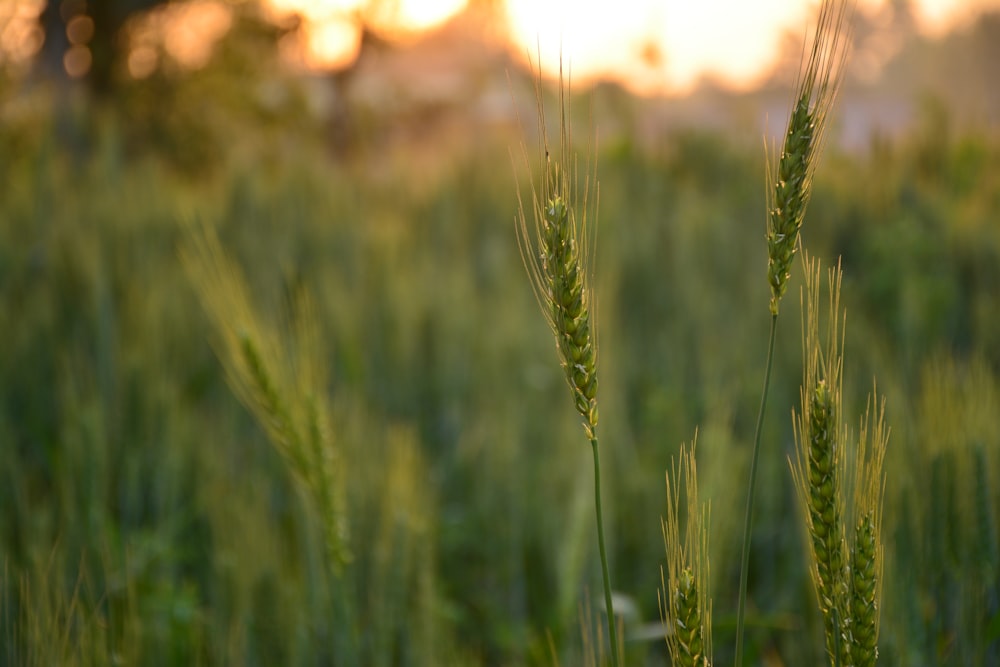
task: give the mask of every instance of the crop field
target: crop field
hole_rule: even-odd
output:
[[[586,350],[559,346],[537,305],[516,232],[520,214],[533,226],[532,188],[546,180],[530,73],[514,75],[505,94],[520,118],[476,127],[364,110],[352,117],[354,144],[343,149],[295,98],[280,109],[249,109],[230,69],[241,53],[234,45],[230,60],[177,82],[152,77],[101,105],[72,87],[0,83],[0,665],[597,665],[610,655],[594,499],[594,466],[587,428]],[[800,242],[821,263],[817,329],[843,312],[836,432],[857,443],[873,389],[885,406],[884,489],[879,517],[878,665],[1000,665],[1000,135],[995,124],[958,122],[947,100],[928,95],[905,131],[870,135],[859,149],[829,139],[817,161]],[[769,341],[769,168],[758,133],[681,125],[649,138],[618,116],[625,93],[601,86],[566,100],[582,179],[589,163],[600,187],[591,191],[586,296],[599,371],[603,529],[624,664],[672,665],[660,597],[674,571],[662,521],[682,508],[675,534],[685,535],[693,475],[705,512],[705,568],[697,581],[710,595],[712,663],[734,662],[747,486]],[[797,469],[808,303],[804,251],[792,258],[775,333],[769,392],[762,423],[741,652],[743,665],[822,665],[829,650],[816,587],[808,516],[810,468]],[[545,83],[541,93],[550,141],[559,141],[558,87]],[[827,270],[841,269],[840,310],[829,308]],[[576,351],[567,377],[559,359]],[[839,99],[827,121],[839,128]]]

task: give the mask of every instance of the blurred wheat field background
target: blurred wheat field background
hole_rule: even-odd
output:
[[[523,270],[514,229],[518,184],[531,178],[509,157],[524,141],[533,156],[537,137],[510,117],[484,127],[434,102],[379,109],[356,101],[336,122],[317,118],[296,81],[278,74],[276,36],[248,9],[209,66],[194,72],[156,75],[119,86],[111,98],[0,71],[0,665],[585,665],[591,626],[603,624],[590,455]],[[842,257],[847,329],[843,398],[845,415],[860,415],[875,377],[893,430],[886,458],[884,594],[879,648],[882,665],[1000,665],[1000,115],[972,117],[958,92],[934,87],[912,104],[913,119],[897,132],[870,131],[859,143],[830,140],[816,176],[804,243],[829,266]],[[580,151],[590,150],[587,128],[596,127],[600,189],[594,290],[600,334],[604,500],[610,562],[628,665],[668,665],[658,611],[666,471],[696,430],[699,497],[709,499],[713,645],[718,664],[732,661],[744,491],[767,332],[764,161],[758,124],[671,124],[650,132],[642,104],[608,83],[570,100]],[[796,260],[780,326],[763,440],[782,457],[762,457],[752,547],[745,654],[748,664],[815,665],[824,661],[823,625],[807,570],[807,545],[785,456],[794,453],[792,419],[802,373],[798,297],[803,273]],[[234,368],[219,361],[224,346],[182,256],[194,228],[210,229],[245,287],[252,317],[234,326],[235,337],[260,335],[265,361],[282,360],[284,393],[323,401],[326,439],[333,449],[346,548],[342,571],[328,569],[329,531],[295,476],[272,434],[230,387]],[[962,44],[986,63],[1000,22],[987,15],[959,41],[913,47],[896,71]],[[531,74],[500,71],[502,105],[533,109]],[[716,103],[736,117],[769,103],[707,89],[679,113]],[[843,108],[831,112],[833,127],[850,128],[865,99],[848,85]],[[970,75],[989,102],[998,93]]]

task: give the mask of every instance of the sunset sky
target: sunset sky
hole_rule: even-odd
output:
[[[552,72],[557,68],[560,52],[570,63],[577,83],[595,77],[609,77],[621,81],[636,92],[683,92],[706,74],[734,87],[750,87],[774,64],[783,32],[800,33],[819,0],[700,0],[504,0],[501,4],[505,32],[513,52],[518,56],[541,51],[542,68]],[[359,0],[267,0],[275,9],[299,12],[309,19],[308,57],[314,64],[350,61],[357,47],[356,34],[344,23],[347,13],[375,3]],[[912,0],[919,26],[927,33],[941,33],[974,16],[977,10],[1000,7],[1000,0]],[[382,17],[383,26],[404,31],[418,31],[433,27],[463,9],[466,0],[394,0],[385,4],[400,8],[398,17]],[[889,0],[858,0],[861,11],[874,11]]]

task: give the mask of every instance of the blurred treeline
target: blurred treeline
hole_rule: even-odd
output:
[[[510,126],[432,151],[383,146],[347,156],[327,151],[330,128],[315,119],[275,60],[257,59],[275,35],[250,15],[247,29],[231,31],[208,67],[179,76],[165,72],[120,87],[113,102],[70,87],[5,82],[0,125],[0,653],[0,664],[484,665],[582,663],[581,616],[599,622],[587,594],[600,588],[592,520],[590,457],[522,267],[512,227],[518,186],[509,153],[521,134]],[[884,535],[887,547],[880,661],[887,665],[1000,665],[1000,137],[993,128],[959,126],[946,100],[931,98],[914,128],[898,139],[875,135],[861,153],[827,148],[803,234],[806,248],[829,264],[843,258],[847,310],[845,418],[855,426],[876,377],[891,425]],[[667,663],[656,629],[665,469],[697,427],[701,492],[713,503],[711,551],[717,661],[730,660],[746,465],[761,382],[768,313],[765,277],[763,157],[755,140],[681,129],[648,143],[621,133],[599,149],[600,219],[597,271],[602,419],[612,578],[623,599],[630,665]],[[338,582],[328,581],[318,523],[259,426],[234,397],[212,347],[218,343],[177,256],[193,221],[213,226],[244,273],[258,310],[280,327],[300,289],[314,295],[327,351],[333,437],[342,454],[352,561]],[[749,656],[754,664],[820,665],[824,646],[787,464],[802,368],[795,297],[786,300],[766,429],[750,585]],[[281,106],[261,105],[260,84],[271,81],[288,92]],[[581,99],[577,137],[585,137],[588,102]]]

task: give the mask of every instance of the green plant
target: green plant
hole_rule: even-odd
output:
[[[777,168],[768,174],[768,213],[767,217],[768,267],[767,275],[771,293],[770,306],[771,320],[765,372],[751,458],[745,513],[737,619],[736,665],[741,665],[753,514],[762,428],[770,382],[780,302],[787,288],[790,266],[800,244],[799,235],[811,193],[813,175],[822,145],[827,119],[842,80],[849,42],[850,20],[854,4],[848,0],[823,0],[814,36],[796,86],[795,99]]]
[[[289,336],[281,337],[256,314],[239,267],[225,255],[214,230],[205,225],[191,230],[188,244],[181,250],[184,264],[218,335],[218,352],[234,392],[258,420],[315,508],[322,522],[328,562],[333,574],[339,575],[349,558],[343,496],[344,488],[338,450],[333,442],[325,393],[326,367],[313,304],[305,293],[299,294],[296,317]]]
[[[595,507],[612,664],[619,665],[619,648],[607,558],[601,498],[599,443],[596,431],[598,420],[597,387],[597,342],[592,319],[593,296],[591,290],[594,232],[596,220],[588,217],[591,188],[596,193],[596,178],[585,170],[582,196],[577,192],[579,175],[571,143],[571,129],[567,106],[568,86],[560,79],[559,104],[559,146],[551,153],[548,140],[541,91],[537,89],[539,126],[542,133],[542,162],[544,171],[539,188],[532,184],[530,205],[526,206],[518,192],[517,237],[521,253],[535,297],[554,336],[559,357],[577,411],[583,419],[583,426],[592,449],[594,466]]]
[[[804,375],[800,411],[796,420],[796,458],[790,465],[809,534],[812,576],[824,621],[827,651],[832,665],[874,665],[878,652],[877,647],[882,570],[881,522],[884,487],[883,463],[889,432],[884,420],[884,408],[873,394],[861,426],[856,452],[847,450],[849,439],[842,421],[843,317],[840,306],[841,267],[829,272],[829,312],[824,345],[820,338],[819,303],[820,263],[804,259],[806,272],[803,332]],[[854,458],[854,480],[848,479],[848,460]],[[849,503],[849,491],[853,488],[853,500]]]
[[[844,663],[849,657],[849,643],[840,641],[849,634],[847,606],[849,597],[846,577],[846,539],[843,518],[845,513],[843,488],[846,460],[841,422],[841,387],[842,361],[839,301],[839,284],[831,284],[829,329],[826,349],[821,351],[818,328],[818,278],[813,266],[807,263],[806,291],[807,299],[803,339],[805,379],[802,388],[801,415],[798,423],[799,461],[794,473],[799,491],[804,494],[814,567],[813,573],[825,625],[828,652]]]
[[[183,264],[216,331],[216,352],[224,367],[231,389],[258,421],[283,461],[306,505],[320,523],[325,555],[321,569],[327,578],[331,616],[310,629],[318,636],[328,634],[332,650],[344,663],[359,664],[363,652],[375,653],[380,647],[362,648],[355,627],[358,610],[346,593],[345,568],[352,558],[348,545],[346,501],[342,452],[333,439],[326,393],[327,365],[314,304],[304,290],[295,295],[294,314],[281,332],[259,315],[248,293],[247,283],[238,265],[225,253],[214,229],[203,224],[192,226],[180,254]]]

